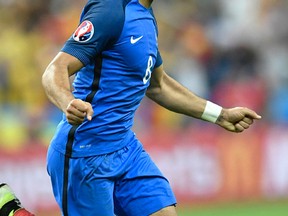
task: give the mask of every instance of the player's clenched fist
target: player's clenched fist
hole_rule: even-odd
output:
[[[89,121],[92,119],[93,111],[91,104],[87,102],[83,101],[79,99],[73,99],[68,105],[65,112],[67,120],[70,124],[74,125],[78,125],[82,123],[85,119],[86,117]]]
[[[236,132],[241,132],[249,128],[250,125],[253,124],[253,120],[256,119],[261,119],[261,115],[260,117],[256,112],[247,108],[239,107],[234,107],[236,108],[225,109],[223,108],[221,114],[217,120],[217,124],[229,131]]]

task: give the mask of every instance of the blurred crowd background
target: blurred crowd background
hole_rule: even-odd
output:
[[[159,33],[159,46],[164,62],[166,72],[197,94],[215,102],[225,107],[240,106],[246,106],[253,109],[262,115],[263,119],[257,124],[267,126],[275,125],[285,129],[288,125],[288,0],[155,0],[153,8],[158,21]],[[34,0],[0,0],[0,104],[0,152],[17,151],[42,145],[47,147],[57,124],[61,118],[61,112],[48,102],[41,85],[41,77],[47,65],[61,48],[66,39],[71,35],[78,25],[80,12],[86,1],[82,0],[48,0],[44,1]],[[146,134],[150,131],[179,131],[199,125],[203,128],[203,122],[166,111],[145,98],[136,116],[135,130]]]
[[[262,115],[264,121],[270,124],[288,124],[288,21],[288,2],[284,0],[183,0],[179,1],[169,0],[157,0],[154,4],[154,11],[158,20],[159,30],[159,47],[164,58],[165,70],[172,76],[197,94],[227,107],[236,106],[246,106],[254,109]],[[0,52],[0,108],[1,112],[0,121],[0,144],[1,148],[18,148],[23,145],[41,142],[46,145],[61,115],[58,110],[47,101],[41,85],[41,76],[45,68],[77,26],[80,13],[85,1],[67,0],[60,1],[50,0],[45,1],[25,0],[0,0],[1,47]],[[192,124],[196,124],[200,122],[168,112],[148,101],[144,102],[135,125],[145,129],[156,127],[180,128]]]
[[[288,124],[288,74],[287,69],[288,63],[287,59],[288,55],[288,2],[284,0],[198,0],[184,0],[178,1],[167,0],[155,2],[157,6],[155,12],[158,17],[160,32],[160,49],[165,60],[167,72],[196,93],[226,107],[237,106],[248,106],[263,115],[263,122],[277,124]],[[186,123],[196,122],[181,118],[179,127]]]

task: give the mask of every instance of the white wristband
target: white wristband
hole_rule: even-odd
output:
[[[221,113],[222,109],[222,107],[209,101],[207,101],[205,109],[201,117],[201,119],[214,123],[216,122]]]

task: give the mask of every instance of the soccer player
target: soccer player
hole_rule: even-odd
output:
[[[7,184],[3,183],[1,184],[0,185],[0,216],[34,216],[33,214],[29,212],[21,206],[21,204],[19,200],[15,195],[11,189]]]
[[[52,140],[47,155],[47,169],[51,178],[54,195],[64,216],[70,215],[75,216],[111,216],[115,215],[142,216],[150,215],[159,216],[173,216],[177,215],[175,210],[176,200],[168,181],[162,174],[146,152],[131,129],[135,112],[145,94],[152,100],[169,110],[196,118],[215,123],[228,131],[241,132],[248,128],[252,124],[254,119],[262,118],[251,109],[239,107],[227,109],[197,96],[178,83],[165,73],[157,41],[157,25],[151,8],[152,0],[89,0],[83,10],[81,17],[80,24],[73,34],[48,66],[42,77],[42,83],[48,97],[64,114]],[[75,75],[72,92],[69,81],[71,75]]]

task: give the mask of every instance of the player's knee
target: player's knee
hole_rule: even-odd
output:
[[[152,216],[177,216],[176,209],[177,208],[173,205],[174,206],[169,206],[162,209],[158,211],[151,215]]]

